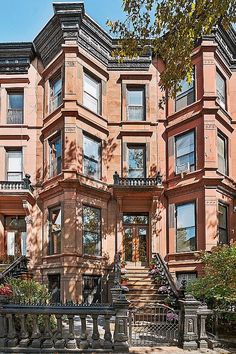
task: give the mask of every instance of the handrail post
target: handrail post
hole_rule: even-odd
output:
[[[196,350],[198,346],[197,342],[198,340],[198,333],[197,316],[197,312],[199,307],[201,303],[195,299],[192,295],[186,295],[184,299],[179,300],[181,310],[180,317],[180,321],[179,342],[180,346],[185,350]]]
[[[124,294],[122,294],[119,299],[115,302],[113,302],[113,306],[116,312],[115,324],[114,339],[114,351],[117,352],[129,352],[128,335],[128,312],[129,302],[126,298]]]
[[[201,305],[203,306],[199,306],[197,313],[198,317],[198,323],[199,329],[198,327],[199,338],[198,343],[199,341],[199,347],[200,349],[204,348],[208,348],[206,328],[206,320],[208,315],[212,315],[213,313],[213,311],[207,308],[207,305]]]

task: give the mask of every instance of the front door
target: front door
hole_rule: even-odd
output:
[[[123,238],[123,257],[125,261],[132,262],[146,262],[148,257],[148,214],[123,214],[123,231],[124,229]]]

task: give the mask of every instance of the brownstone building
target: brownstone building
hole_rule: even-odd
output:
[[[227,33],[219,27],[214,34],[203,38],[193,52],[194,76],[192,84],[182,83],[182,90],[174,101],[169,99],[164,109],[159,108],[159,102],[163,95],[159,86],[159,76],[164,67],[161,59],[150,55],[119,63],[111,56],[117,42],[87,15],[82,3],[58,3],[54,5],[54,15],[32,43],[0,43],[0,250],[1,262],[12,261],[25,254],[30,258],[29,266],[36,279],[59,289],[61,298],[91,301],[107,300],[109,278],[115,254],[119,251],[131,267],[141,267],[148,263],[154,253],[161,253],[176,281],[194,277],[202,271],[195,255],[199,250],[208,250],[220,243],[226,244],[235,240],[236,154],[236,34],[232,28]]]

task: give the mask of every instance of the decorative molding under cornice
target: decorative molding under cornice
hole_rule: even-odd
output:
[[[25,43],[0,43],[0,74],[22,74],[27,73],[30,66],[30,63],[33,58],[35,54],[34,52],[33,45],[30,41]]]

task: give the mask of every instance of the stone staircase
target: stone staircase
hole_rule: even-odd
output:
[[[157,284],[149,274],[149,267],[140,265],[131,265],[127,264],[126,267],[128,279],[127,286],[129,288],[129,292],[126,295],[128,301],[130,301],[130,307],[141,307],[152,303],[158,303],[162,302],[166,295],[158,294],[158,290],[159,286]]]

